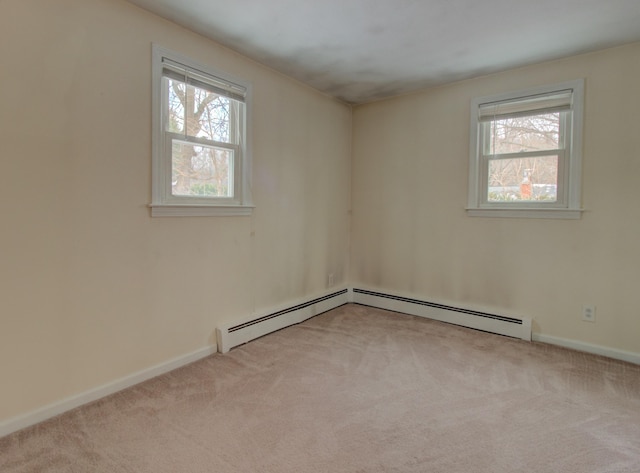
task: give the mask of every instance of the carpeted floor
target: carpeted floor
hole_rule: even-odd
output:
[[[348,472],[539,473],[640,472],[640,366],[620,362],[542,344],[534,344],[423,319],[355,305],[346,305],[300,324],[256,340],[225,355],[216,355],[20,432],[0,439],[0,469],[3,473],[46,472],[181,472],[263,473]]]

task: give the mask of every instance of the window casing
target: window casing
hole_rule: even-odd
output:
[[[471,106],[471,119],[469,192],[467,212],[472,216],[553,218],[580,218],[581,141],[584,81],[578,80],[519,92],[474,99]]]
[[[209,67],[198,64],[183,56],[153,45],[153,90],[152,211],[152,216],[193,216],[248,215],[252,210],[250,190],[250,153],[248,137],[250,86]]]

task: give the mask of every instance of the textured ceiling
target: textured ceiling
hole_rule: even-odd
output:
[[[133,3],[221,43],[238,52],[348,103],[361,103],[416,90],[524,65],[640,40],[640,0],[263,0],[128,0]]]

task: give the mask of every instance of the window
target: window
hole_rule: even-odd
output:
[[[252,209],[249,184],[250,158],[247,138],[249,86],[210,68],[196,63],[187,58],[154,45],[153,50],[153,99],[152,204],[152,216],[192,216],[249,215]]]
[[[545,218],[580,218],[581,136],[582,125],[583,79],[526,91],[476,99],[472,101],[471,118],[471,137],[468,214],[474,216],[524,217]]]

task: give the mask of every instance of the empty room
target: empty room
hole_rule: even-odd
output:
[[[640,472],[640,183],[640,3],[636,0],[447,1],[441,0],[270,0],[0,0],[0,137],[2,229],[0,236],[0,472],[53,472],[565,472]]]

